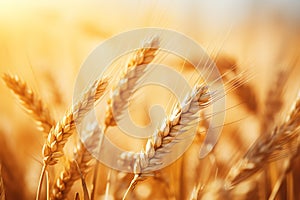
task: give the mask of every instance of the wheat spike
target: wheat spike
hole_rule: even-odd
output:
[[[63,156],[63,149],[67,140],[73,133],[76,129],[76,123],[80,123],[83,118],[92,108],[95,102],[103,95],[106,88],[108,84],[108,81],[105,77],[104,79],[96,80],[81,97],[78,102],[73,105],[66,113],[62,119],[62,120],[57,123],[50,131],[47,139],[44,145],[42,150],[43,158],[43,166],[37,191],[36,199],[39,199],[40,190],[44,175],[46,169],[48,165],[55,165],[57,162],[59,157]]]
[[[147,43],[145,43],[141,49],[137,50],[129,60],[125,68],[125,70],[121,76],[119,81],[117,85],[112,92],[112,94],[107,103],[107,108],[105,122],[105,127],[112,126],[116,126],[116,120],[118,120],[113,117],[121,117],[123,112],[128,105],[131,96],[134,91],[136,84],[140,79],[145,72],[145,70],[148,64],[153,61],[159,46],[159,41],[156,36]],[[112,115],[114,111],[114,116]]]
[[[231,169],[226,179],[227,179],[229,186],[236,185],[265,167],[267,163],[286,157],[297,150],[298,140],[299,135],[300,115],[300,100],[298,97],[295,107],[282,125],[274,129],[272,134],[263,135],[262,137],[258,138],[254,144],[250,148],[243,158],[235,165]]]
[[[98,125],[99,124],[94,124],[92,130],[87,130],[92,134],[86,133],[83,134],[89,134],[88,138],[85,140],[84,145],[81,141],[74,150],[74,160],[70,161],[69,160],[67,166],[60,174],[60,175],[55,182],[55,184],[52,193],[52,199],[64,199],[68,196],[67,195],[75,181],[79,180],[80,178],[80,173],[78,172],[77,165],[79,166],[79,171],[85,176],[91,167],[91,162],[93,161],[93,157],[87,149],[96,149],[98,144],[99,138],[101,131]]]
[[[111,97],[107,101],[106,113],[104,122],[104,126],[103,133],[105,133],[108,127],[112,126],[116,126],[116,120],[118,120],[113,117],[122,117],[122,112],[125,110],[129,103],[130,98],[134,91],[136,84],[144,74],[148,64],[153,61],[154,58],[159,47],[159,41],[157,37],[153,37],[149,42],[145,43],[141,49],[137,50],[129,60],[122,75],[121,76],[116,87],[112,91]],[[96,184],[96,179],[98,171],[98,164],[96,164],[94,173],[93,188]],[[100,139],[99,150],[100,154],[102,142],[104,135],[102,135]],[[91,193],[91,199],[94,200],[94,188]]]
[[[43,153],[44,161],[45,165],[53,165],[57,162],[57,158],[61,157],[63,155],[62,151],[64,146],[67,141],[67,138],[70,137],[76,128],[76,123],[80,123],[83,118],[87,112],[91,110],[93,106],[95,101],[102,96],[108,83],[106,78],[105,80],[96,81],[93,85],[83,96],[71,109],[67,111],[62,120],[57,123],[50,131],[46,142],[43,147]]]
[[[167,153],[170,148],[176,144],[176,138],[186,131],[187,131],[193,121],[198,118],[197,114],[198,114],[200,110],[208,106],[210,101],[210,95],[207,87],[203,86],[196,86],[192,92],[192,94],[185,99],[180,108],[175,108],[172,113],[171,116],[163,126],[155,133],[153,138],[147,142],[145,154],[147,160],[141,159],[140,167],[135,166],[135,171],[139,173],[146,173],[149,171],[154,169],[157,163],[160,159],[160,154]]]
[[[197,119],[200,110],[208,106],[210,102],[210,94],[206,86],[198,85],[193,90],[189,96],[185,99],[181,105],[181,108],[175,107],[173,110],[171,115],[154,135],[153,138],[148,140],[147,142],[145,151],[137,154],[132,154],[133,165],[131,166],[135,174],[135,176],[130,185],[123,198],[124,200],[127,194],[130,189],[134,187],[138,180],[143,180],[145,176],[162,164],[161,158],[170,151],[170,150],[176,143],[178,136],[187,131],[193,121]]]
[[[16,75],[14,75],[4,74],[3,77],[2,77],[8,87],[16,94],[22,105],[26,110],[36,121],[40,129],[46,134],[48,134],[53,125],[55,125],[55,121],[52,117],[48,109],[48,108],[35,92],[23,81]]]

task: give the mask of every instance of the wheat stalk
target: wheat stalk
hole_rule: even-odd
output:
[[[80,142],[75,149],[74,156],[74,160],[70,161],[68,161],[67,168],[64,169],[60,174],[60,175],[55,182],[54,188],[52,192],[52,199],[64,199],[68,196],[67,195],[75,181],[79,180],[80,178],[80,174],[77,168],[77,164],[79,168],[79,169],[83,176],[87,174],[91,167],[91,161],[93,161],[93,157],[89,151],[89,150],[94,149],[96,149],[99,141],[99,136],[101,132],[101,131],[97,123],[93,125],[92,130],[87,130],[88,132],[83,134],[89,134],[88,138],[83,142],[85,143]],[[87,133],[90,132],[92,133]]]
[[[227,179],[228,185],[231,186],[235,185],[243,181],[247,178],[251,176],[266,166],[267,163],[280,159],[287,156],[296,151],[298,143],[297,138],[299,137],[300,113],[300,100],[298,99],[293,110],[282,125],[274,129],[272,134],[263,135],[262,137],[258,138],[254,144],[250,148],[243,158],[235,165],[231,169],[226,179]]]
[[[192,122],[199,118],[196,116],[200,110],[208,106],[210,102],[210,94],[207,87],[202,85],[197,85],[193,90],[182,103],[180,109],[178,105],[174,108],[171,115],[156,132],[153,137],[147,141],[145,151],[137,154],[133,154],[133,166],[131,166],[135,174],[135,175],[128,188],[124,195],[123,199],[125,199],[130,189],[134,187],[137,182],[144,179],[146,175],[152,171],[156,170],[157,166],[161,165],[163,156],[169,153],[170,149],[175,145],[179,136],[188,130],[188,127],[190,127]]]
[[[82,96],[77,103],[76,103],[68,110],[64,116],[61,121],[57,122],[57,124],[50,131],[47,139],[43,147],[42,153],[43,155],[43,166],[38,187],[37,195],[36,199],[39,199],[40,188],[47,165],[55,165],[57,162],[59,157],[63,156],[63,148],[68,139],[73,133],[76,129],[76,123],[80,123],[83,118],[92,108],[94,104],[103,94],[108,84],[108,79],[101,79],[95,81],[92,85]]]
[[[107,101],[106,113],[105,116],[103,133],[100,138],[99,150],[98,154],[100,153],[103,139],[105,133],[108,127],[115,126],[117,125],[115,117],[122,117],[122,113],[127,107],[129,103],[130,98],[136,88],[137,83],[143,75],[149,63],[151,63],[153,60],[159,47],[159,41],[156,36],[149,41],[144,44],[142,48],[137,50],[132,56],[129,60],[122,75],[121,75],[120,79],[117,84],[112,91],[111,97]],[[95,167],[93,184],[93,188],[91,194],[91,199],[94,200],[94,189],[96,186],[96,179],[98,172],[98,162]]]
[[[23,81],[16,75],[14,75],[4,74],[3,77],[2,77],[6,84],[17,96],[22,105],[31,116],[35,119],[37,123],[39,128],[45,133],[48,134],[53,125],[55,125],[55,121],[52,117],[50,113],[48,108],[35,92]]]

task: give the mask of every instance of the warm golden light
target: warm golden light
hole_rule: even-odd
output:
[[[0,199],[33,199],[37,196],[42,199],[200,199],[300,199],[298,190],[300,186],[299,161],[299,89],[300,5],[297,0],[280,1],[276,0],[264,1],[238,0],[202,1],[191,0],[143,1],[138,0],[106,1],[8,1],[0,0],[0,7],[0,100]],[[192,102],[178,103],[175,94],[163,87],[150,85],[138,89],[134,87],[151,73],[136,71],[128,76],[129,71],[143,64],[158,63],[166,65],[183,76],[192,87],[202,84],[211,85],[198,76],[193,61],[160,49],[168,42],[162,40],[157,50],[155,46],[148,52],[146,47],[139,51],[131,51],[115,59],[105,74],[110,82],[103,94],[97,90],[103,97],[96,108],[96,117],[101,127],[100,131],[91,124],[85,127],[91,132],[86,144],[81,143],[74,126],[90,108],[89,102],[92,98],[87,92],[76,108],[73,101],[74,90],[81,67],[93,50],[109,38],[124,32],[145,27],[156,27],[175,31],[183,34],[203,47],[220,72],[225,89],[226,105],[219,113],[224,113],[226,117],[223,125],[211,123],[211,118],[219,114],[210,106],[222,98],[210,90],[199,92],[198,97],[189,96],[205,108],[194,108]],[[105,135],[119,147],[144,154],[123,153],[119,161],[132,170],[134,174],[118,171],[96,161],[84,147],[98,148],[98,132]],[[150,138],[132,138],[120,130],[109,108],[129,109],[131,120],[141,127],[154,126],[157,134]],[[167,144],[179,143],[188,138],[193,142],[178,160],[165,168],[157,170],[150,174],[145,171],[155,165],[176,150],[166,148]],[[222,127],[222,133],[216,145],[206,145],[205,138],[208,133],[213,134]],[[155,124],[151,117],[158,117],[150,110],[154,104],[166,108],[158,118],[164,126]],[[196,135],[188,134],[182,139],[176,137],[178,127],[196,131]],[[205,158],[199,159],[200,148],[203,144],[208,149],[213,149]],[[117,51],[131,42],[116,43],[108,48]],[[100,151],[114,160],[113,153],[104,148]],[[156,77],[169,80],[171,75],[158,73]],[[170,80],[172,84],[181,87],[178,80]],[[172,41],[174,49],[182,44]],[[193,59],[202,60],[195,54]],[[194,114],[195,119],[187,118]]]

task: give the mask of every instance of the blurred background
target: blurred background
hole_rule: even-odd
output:
[[[286,88],[285,103],[285,110],[289,108],[295,97],[299,88],[299,78],[300,68],[298,60],[300,51],[300,0],[270,0],[262,1],[256,0],[170,1],[142,1],[138,0],[102,1],[39,1],[4,1],[0,0],[0,74],[7,73],[17,74],[31,86],[47,103],[56,118],[61,117],[66,108],[71,104],[74,84],[81,65],[92,50],[102,41],[116,34],[137,28],[146,27],[156,27],[172,29],[185,34],[198,42],[216,61],[220,61],[220,69],[226,65],[236,65],[242,70],[249,70],[253,76],[249,81],[252,85],[257,99],[257,109],[254,113],[244,108],[241,100],[229,97],[228,108],[236,105],[236,109],[228,109],[224,131],[215,152],[221,170],[228,171],[228,161],[245,153],[251,143],[260,135],[259,119],[268,88],[279,69],[289,68],[293,69]],[[33,121],[23,110],[13,94],[7,89],[2,81],[0,87],[1,100],[0,107],[0,151],[3,179],[7,186],[7,199],[20,199],[33,198],[36,190],[41,164],[41,149],[43,142],[43,137],[39,134]],[[186,176],[180,180],[188,182],[191,176]],[[187,185],[186,194],[193,187]],[[182,199],[189,195],[183,194]]]

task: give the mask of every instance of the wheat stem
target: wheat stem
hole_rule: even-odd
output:
[[[125,200],[129,192],[134,186],[139,178],[139,174],[135,174],[134,177],[131,182],[129,186],[124,194],[123,198],[121,199],[124,200]]]
[[[109,193],[111,182],[111,178],[112,168],[111,170],[110,168],[108,173],[106,182],[105,195],[104,199],[107,200],[109,199],[108,195],[109,197]]]
[[[48,174],[47,169],[45,173],[46,179],[46,184],[47,182],[46,187],[46,199],[49,200],[50,199],[49,190],[50,192],[50,188],[49,173]]]
[[[43,181],[46,169],[46,167],[47,167],[44,163],[42,169],[40,176],[36,195],[36,200],[39,200],[40,199],[40,195]]]
[[[268,199],[269,200],[275,200],[276,197],[282,184],[283,179],[284,181],[286,170],[287,170],[289,165],[290,165],[290,161],[288,159],[284,164],[284,171],[277,180],[273,188],[272,187],[272,191]]]

